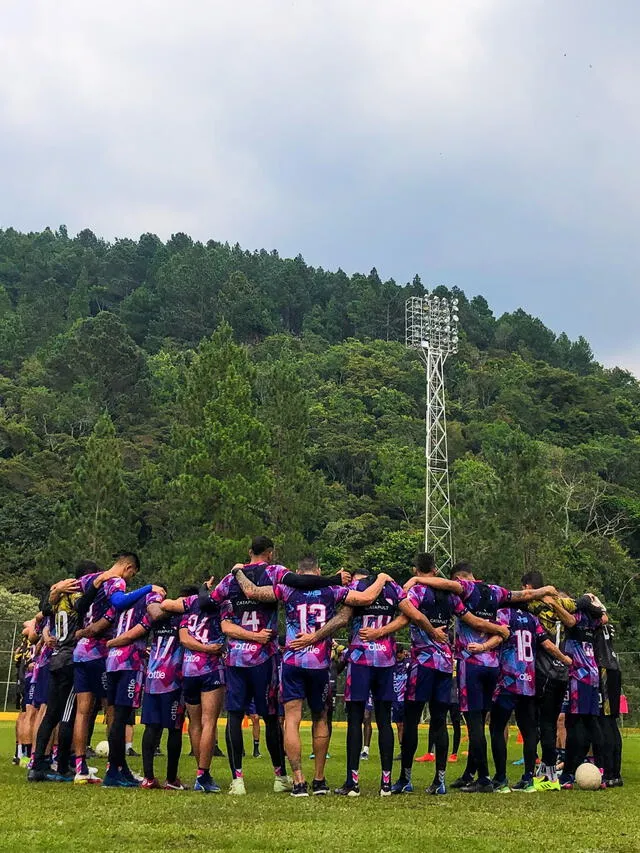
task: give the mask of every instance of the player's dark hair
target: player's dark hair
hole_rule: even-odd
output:
[[[351,573],[353,577],[357,576],[362,577],[371,577],[372,573],[368,569],[362,568],[355,568]]]
[[[95,562],[88,560],[80,560],[76,566],[75,571],[75,578],[79,579],[89,574],[98,573],[102,572],[101,567]]]
[[[274,549],[274,542],[269,537],[263,536],[257,536],[252,539],[250,550],[255,556],[259,556],[268,551]]]
[[[112,555],[114,560],[128,559],[135,564],[136,570],[140,571],[140,560],[136,552],[128,551],[120,551]]]
[[[180,589],[180,597],[189,597],[193,595],[199,595],[199,587],[195,585],[186,585]]]
[[[299,560],[298,565],[298,570],[302,573],[307,573],[312,572],[318,568],[318,561],[315,555],[309,554],[304,556]]]
[[[522,576],[521,581],[523,587],[529,585],[533,587],[534,589],[538,589],[544,586],[543,576],[541,572],[534,570],[526,573]]]
[[[454,564],[451,577],[455,579],[456,577],[470,578],[473,574],[473,570],[471,565],[469,561],[462,560]]]
[[[156,581],[155,580],[154,585],[159,587],[162,588],[167,594],[168,588],[167,584],[161,581]]]
[[[421,573],[425,574],[433,571],[436,567],[436,563],[434,555],[431,553],[420,552],[415,555],[413,562],[413,566]]]

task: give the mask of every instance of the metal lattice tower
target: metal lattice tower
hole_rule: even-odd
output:
[[[434,553],[440,570],[449,572],[452,567],[454,559],[451,524],[445,397],[444,364],[448,355],[456,353],[458,348],[458,300],[430,295],[423,297],[413,297],[406,301],[406,346],[418,351],[426,368],[426,442],[425,551]]]

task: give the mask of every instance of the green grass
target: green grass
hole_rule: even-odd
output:
[[[554,792],[542,794],[466,795],[455,792],[439,799],[420,794],[382,800],[376,797],[379,773],[375,734],[371,760],[362,764],[362,796],[357,800],[343,800],[334,796],[302,800],[271,793],[272,774],[268,759],[245,759],[247,797],[154,791],[101,789],[97,787],[47,784],[28,785],[24,771],[9,764],[13,749],[13,724],[0,722],[0,851],[73,851],[77,853],[146,853],[157,850],[190,853],[222,851],[262,851],[380,853],[395,851],[472,851],[476,853],[527,853],[535,849],[584,853],[623,853],[640,850],[638,814],[640,735],[624,737],[624,788],[597,792]],[[342,783],[344,775],[344,729],[335,730],[326,775],[332,787]],[[417,764],[413,782],[420,793],[431,780],[434,765]],[[229,774],[225,759],[214,760],[214,777],[226,786]],[[194,781],[193,759],[184,757],[181,767],[183,781]],[[310,750],[309,730],[304,730],[305,754]],[[457,776],[461,765],[450,765],[449,778]],[[518,779],[520,769],[512,766],[511,781]],[[519,754],[512,735],[511,758]],[[164,758],[157,763],[158,777],[164,768]],[[131,759],[133,769],[140,769],[140,759]],[[99,726],[94,743],[103,736]]]

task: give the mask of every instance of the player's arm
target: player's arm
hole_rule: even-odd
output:
[[[557,591],[554,586],[550,585],[536,589],[532,589],[512,591],[510,593],[510,602],[515,604],[524,603],[529,601],[546,599],[546,597],[552,597],[557,596]]]
[[[556,659],[567,666],[571,666],[572,662],[572,658],[562,652],[558,646],[549,639],[547,638],[542,640],[540,644],[544,649]]]
[[[436,576],[422,576],[419,578],[415,577],[410,579],[405,585],[405,591],[417,583],[420,583],[429,586],[434,589],[438,589],[444,592],[456,594],[460,596],[463,592],[463,587],[459,582]]]
[[[73,578],[67,578],[51,586],[49,596],[49,603],[53,605],[59,602],[61,598],[64,594],[71,594],[80,590],[80,585],[79,581]]]
[[[577,620],[575,616],[567,611],[555,597],[549,596],[542,599],[551,606],[559,620],[565,627],[572,628],[577,624]]]
[[[99,636],[102,634],[113,624],[111,620],[104,617],[84,628],[77,631],[75,635],[76,639],[91,638]]]
[[[482,643],[471,643],[466,646],[466,650],[472,654],[477,654],[490,651],[499,647],[503,641],[501,636],[495,634],[486,641]]]
[[[289,648],[295,651],[299,651],[311,645],[314,645],[329,637],[345,626],[346,626],[353,613],[352,607],[344,606],[322,627],[312,633],[300,634],[289,644]]]
[[[42,632],[42,640],[45,645],[50,648],[55,648],[57,641],[56,636],[52,635],[48,625],[45,625]]]
[[[401,613],[386,625],[379,628],[365,627],[361,628],[359,632],[359,637],[366,642],[373,642],[404,628],[411,622],[409,617]]]
[[[161,610],[165,613],[182,614],[185,612],[184,605],[184,598],[182,597],[177,599],[164,599],[160,604]]]
[[[367,589],[362,591],[350,590],[343,602],[350,607],[359,606],[367,606],[371,604],[378,598],[384,587],[385,583],[394,581],[388,574],[381,572],[376,579]]]
[[[221,644],[203,644],[194,639],[189,633],[188,628],[179,628],[179,637],[181,645],[185,648],[191,651],[207,654],[214,654],[219,655],[223,650],[224,646]]]
[[[258,586],[249,579],[244,573],[241,568],[237,569],[234,567],[233,573],[241,589],[247,597],[258,602],[267,603],[273,603],[277,601],[273,586]]]
[[[149,629],[141,624],[137,624],[128,631],[118,636],[107,641],[107,648],[113,648],[122,647],[130,644],[144,637],[148,634]]]
[[[263,629],[257,632],[248,631],[230,620],[224,619],[221,622],[221,627],[224,634],[232,639],[248,642],[256,642],[264,645],[272,639],[274,632],[269,629]]]
[[[124,610],[130,608],[147,595],[153,592],[165,595],[163,588],[148,584],[138,589],[127,593],[120,590],[115,591],[109,598],[110,604],[117,610]]]
[[[509,628],[504,624],[492,622],[478,617],[468,611],[459,617],[464,622],[477,631],[491,635],[497,635],[504,639],[508,639],[510,632]]]

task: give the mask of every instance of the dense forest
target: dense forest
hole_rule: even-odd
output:
[[[42,584],[64,576],[79,557],[94,558],[107,565],[112,551],[129,546],[141,552],[143,576],[177,584],[221,573],[246,552],[249,536],[257,531],[273,534],[283,563],[312,548],[327,569],[355,562],[403,576],[421,539],[424,492],[424,372],[417,356],[404,348],[404,301],[426,290],[418,277],[406,284],[381,280],[374,268],[368,275],[331,272],[265,250],[253,252],[211,240],[205,245],[178,233],[165,243],[152,234],[107,243],[86,229],[72,239],[62,227],[37,233],[0,232],[0,585],[11,592],[38,592]],[[597,365],[587,341],[556,334],[522,310],[496,318],[484,298],[441,287],[434,292],[456,295],[460,302],[461,352],[447,363],[449,436],[455,549],[474,563],[480,577],[516,585],[523,570],[537,568],[571,594],[594,589],[610,604],[627,648],[638,648],[640,591],[635,581],[640,545],[640,385],[630,373]]]

